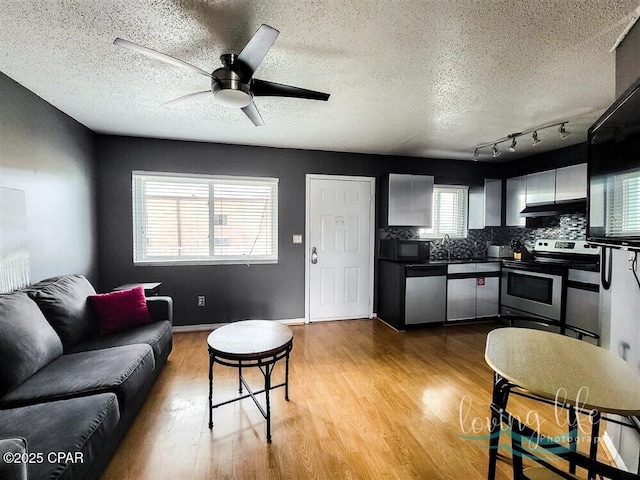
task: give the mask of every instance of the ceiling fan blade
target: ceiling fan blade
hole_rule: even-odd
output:
[[[253,100],[248,105],[242,108],[242,110],[246,115],[254,124],[256,126],[263,126],[264,123],[260,114]]]
[[[237,74],[246,82],[248,82],[256,70],[279,35],[279,31],[270,26],[263,24],[245,46],[236,59],[233,66]]]
[[[330,95],[326,93],[305,89],[293,86],[276,83],[258,79],[254,79],[251,84],[252,92],[254,96],[268,96],[289,97],[306,99],[327,101]]]
[[[126,40],[117,37],[113,43],[118,46],[140,53],[160,61],[200,74],[204,75],[208,77],[212,77],[212,74],[188,63],[165,54],[156,51],[146,47],[141,46],[127,40]]]
[[[212,96],[212,90],[206,90],[185,95],[165,103],[160,106],[165,107],[169,107],[177,105],[185,102],[202,98],[206,96]]]

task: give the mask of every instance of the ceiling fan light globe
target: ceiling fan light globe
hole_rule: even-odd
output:
[[[221,105],[231,108],[241,108],[245,107],[251,103],[252,99],[251,95],[241,90],[229,89],[222,89],[214,92],[214,100]]]

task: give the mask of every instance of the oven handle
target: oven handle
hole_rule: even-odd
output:
[[[557,279],[561,280],[563,276],[558,274],[552,273],[547,273],[541,272],[534,270],[529,269],[509,268],[503,268],[502,271],[504,273],[511,273],[523,275],[527,275],[540,277],[545,278]]]

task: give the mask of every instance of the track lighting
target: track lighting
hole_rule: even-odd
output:
[[[511,142],[507,150],[510,152],[516,152],[517,138],[521,136],[531,134],[532,142],[533,147],[542,141],[538,136],[538,132],[541,130],[553,127],[558,127],[558,131],[561,139],[565,139],[570,133],[566,129],[565,125],[569,123],[568,121],[555,122],[557,123],[546,124],[538,127],[532,128],[519,132],[512,133],[500,139],[478,145],[474,147],[473,160],[479,160],[481,149],[489,147],[491,148],[492,157],[496,158],[500,156],[502,152],[498,148],[499,144],[506,142]]]
[[[537,131],[534,131],[532,134],[532,146],[534,146],[540,143],[541,143],[541,139],[540,141],[538,137]]]
[[[560,134],[560,138],[563,140],[569,136],[570,132],[567,131],[565,127],[565,126],[564,122],[558,129],[558,131]]]

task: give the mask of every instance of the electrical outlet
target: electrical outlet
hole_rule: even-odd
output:
[[[197,306],[200,307],[204,307],[205,305],[205,296],[203,295],[201,295],[197,297]]]

